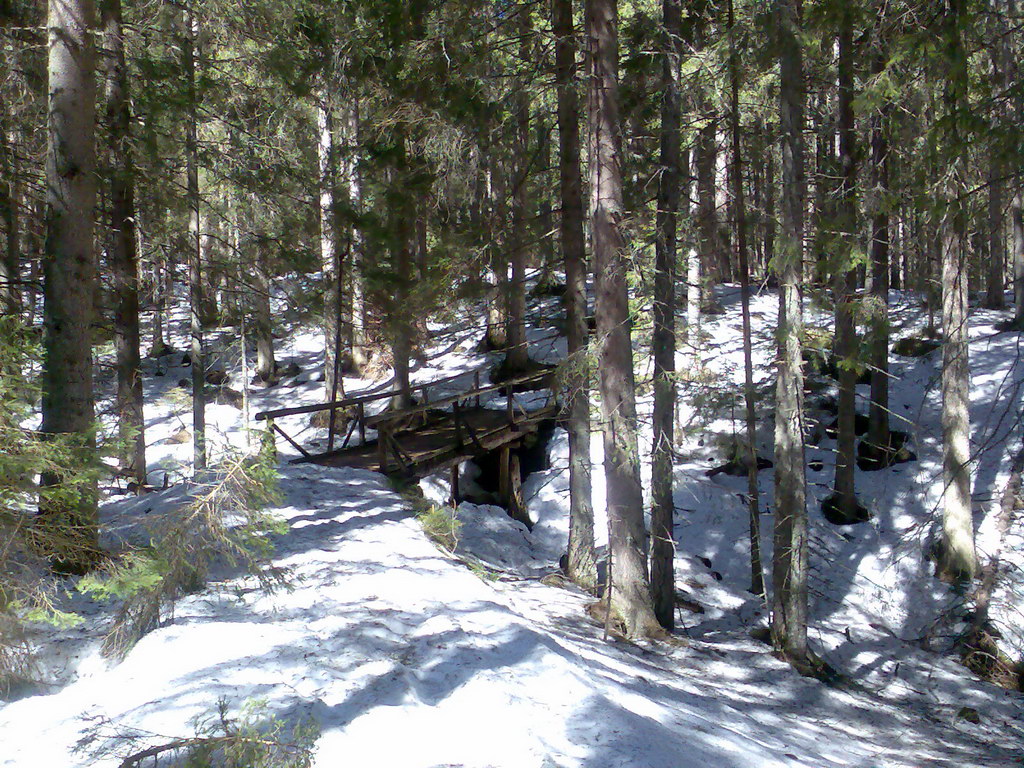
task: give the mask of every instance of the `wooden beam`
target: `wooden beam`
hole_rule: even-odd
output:
[[[275,423],[271,422],[272,429],[283,437],[306,458],[310,458],[311,454],[289,436]]]

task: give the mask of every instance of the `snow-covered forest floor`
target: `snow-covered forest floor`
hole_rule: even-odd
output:
[[[704,319],[679,354],[682,436],[675,476],[679,643],[632,644],[609,637],[585,609],[594,599],[556,577],[568,526],[567,440],[557,429],[547,448],[548,466],[531,474],[523,485],[534,530],[512,521],[500,507],[464,503],[455,555],[435,547],[421,529],[414,504],[375,472],[287,464],[292,455],[281,441],[281,514],[290,528],[275,540],[274,564],[286,571],[289,588],[267,595],[251,580],[226,571],[207,588],[177,602],[173,618],[149,634],[118,664],[102,659],[98,642],[116,606],[72,594],[68,604],[87,619],[75,628],[39,630],[39,682],[0,706],[0,765],[33,768],[118,765],[128,753],[196,734],[224,707],[232,716],[249,706],[256,726],[315,727],[314,765],[644,768],[783,766],[877,768],[901,766],[1012,766],[1024,759],[1024,698],[976,678],[949,653],[954,634],[964,626],[963,598],[932,576],[926,552],[941,499],[938,352],[921,358],[892,357],[891,411],[906,421],[916,461],[857,476],[859,498],[874,518],[858,526],[834,527],[819,512],[832,480],[834,442],[826,437],[807,449],[809,492],[812,570],[811,644],[844,678],[834,686],[799,676],[750,633],[766,622],[764,606],[750,594],[745,477],[705,473],[723,462],[732,434],[742,432],[739,292],[727,287],[719,297],[726,313]],[[1020,336],[992,328],[1008,314],[974,309],[971,320],[973,495],[981,559],[997,548],[996,515],[1011,460],[1022,440]],[[109,540],[131,537],[145,521],[182,502],[192,444],[173,442],[171,435],[190,424],[179,355],[146,363],[147,435],[152,484],[172,487],[138,497],[109,492],[101,511]],[[279,343],[278,360],[298,363],[301,372],[269,390],[252,390],[251,411],[321,401],[322,337],[299,326]],[[1024,523],[1017,517],[1002,548],[1006,564],[991,609],[1005,652],[1024,659]],[[474,370],[494,358],[477,352],[480,330],[468,314],[462,322],[436,327],[428,361],[413,372],[417,383]],[[776,297],[765,291],[753,303],[758,378],[769,387]],[[557,300],[535,303],[531,355],[553,362],[565,353],[555,328]],[[208,414],[215,451],[250,441],[240,409],[211,404]],[[926,318],[913,297],[893,292],[894,339],[920,329]],[[237,340],[224,335],[212,341],[237,388],[241,379]],[[604,526],[600,438],[595,431],[593,449],[599,544]],[[302,443],[317,439],[306,415],[278,422]],[[425,497],[442,503],[448,492],[441,477],[421,482]],[[762,511],[771,511],[772,472],[761,471]],[[771,417],[762,417],[760,454],[770,458]],[[771,515],[761,515],[765,562],[770,562]],[[381,385],[348,378],[346,393]],[[641,381],[648,361],[641,346]],[[858,405],[866,413],[867,387]]]

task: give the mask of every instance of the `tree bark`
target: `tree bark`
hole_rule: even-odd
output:
[[[491,151],[492,142],[488,141],[486,146],[480,150],[486,169],[490,231],[500,234],[489,245],[485,258],[485,272],[487,313],[485,337],[485,346],[491,350],[508,350],[508,333],[507,310],[509,299],[508,273],[509,261],[503,250],[504,243],[501,234],[504,230],[503,223],[507,214],[506,185],[500,157],[493,157]]]
[[[252,273],[253,331],[257,352],[255,375],[258,380],[271,385],[276,381],[276,365],[273,332],[273,318],[271,304],[271,295],[272,289],[269,242],[262,232],[252,232],[255,250]],[[255,203],[253,209],[254,226],[258,226],[255,221]]]
[[[93,376],[91,337],[96,270],[93,239],[95,195],[95,59],[91,35],[95,9],[91,0],[50,0],[48,11],[48,139],[46,159],[46,237],[44,261],[44,352],[42,376],[42,434],[74,436],[77,466],[69,467],[73,472],[85,471],[95,449]],[[95,480],[81,482],[56,498],[47,489],[67,482],[56,475],[44,474],[41,479],[40,524],[44,534],[43,548],[57,571],[82,573],[96,562],[98,551],[97,492]]]
[[[782,219],[776,261],[780,287],[775,434],[775,519],[773,565],[772,634],[775,645],[793,664],[802,665],[808,662],[807,631],[807,540],[806,485],[803,434],[803,380],[801,362],[802,307],[799,291],[803,253],[805,180],[803,130],[805,102],[798,0],[776,0],[779,36],[780,82],[780,116],[782,140]]]
[[[344,311],[348,316],[347,328],[343,329],[349,354],[349,368],[357,375],[363,371],[368,361],[364,315],[363,264],[364,240],[358,222],[362,204],[362,186],[358,161],[360,112],[358,99],[354,98],[344,111],[344,126],[345,154],[342,164],[347,190],[348,203],[353,219],[347,230],[348,240],[348,276],[350,301]]]
[[[193,409],[193,468],[197,475],[206,470],[207,462],[205,405],[205,346],[202,317],[203,307],[203,270],[201,241],[198,142],[198,101],[196,84],[198,55],[196,43],[198,25],[191,4],[183,9],[181,23],[181,45],[182,67],[186,91],[186,129],[185,144],[186,166],[186,196],[189,213],[188,241],[190,316],[192,397]]]
[[[134,162],[131,143],[129,95],[123,36],[121,0],[101,0],[101,23],[104,35],[106,92],[106,117],[110,141],[110,200],[111,236],[108,259],[116,301],[114,320],[117,384],[116,407],[119,419],[120,459],[122,470],[130,474],[141,487],[146,481],[144,404],[140,354],[139,293],[134,188]]]
[[[714,115],[704,114],[708,122],[699,132],[695,146],[695,163],[697,187],[698,228],[700,239],[700,306],[699,311],[703,313],[714,301],[712,286],[719,279],[718,268],[721,262],[721,246],[718,217],[716,206],[715,173],[717,161],[717,122]],[[712,108],[710,99],[706,99],[702,109],[709,113]]]
[[[733,169],[732,174],[736,235],[741,291],[741,309],[743,336],[744,370],[744,394],[746,437],[746,454],[748,485],[747,502],[748,508],[751,580],[750,591],[756,595],[764,595],[764,584],[760,548],[760,522],[756,432],[756,392],[753,375],[752,338],[750,307],[750,268],[748,250],[748,229],[743,179],[743,167],[739,102],[740,71],[735,37],[736,33],[733,0],[728,0],[729,55],[730,71],[730,119],[732,139]]]
[[[652,351],[654,367],[651,540],[651,585],[655,614],[661,626],[669,631],[673,630],[675,613],[673,468],[675,389],[675,347],[676,218],[679,204],[680,116],[679,68],[680,64],[681,0],[664,0],[662,5],[663,19],[662,82],[660,172],[657,198]]]
[[[568,370],[566,385],[567,397],[570,475],[570,515],[567,560],[567,575],[585,590],[597,587],[597,573],[594,537],[594,512],[592,507],[590,444],[591,439],[589,385],[591,372],[587,353],[586,294],[587,275],[583,219],[584,215],[580,163],[579,103],[576,87],[576,50],[571,0],[552,0],[552,26],[555,37],[555,72],[557,85],[561,211],[560,230],[566,277],[565,305],[567,318]]]
[[[1012,259],[1014,287],[1015,315],[1015,326],[1024,327],[1024,193],[1019,186],[1013,197],[1011,210],[1012,228],[1012,244],[1013,250]]]
[[[589,115],[591,139],[591,206],[599,351],[601,406],[604,423],[605,474],[607,491],[611,564],[609,589],[611,609],[623,622],[627,637],[635,638],[662,632],[653,610],[647,566],[647,538],[640,481],[635,394],[626,275],[625,244],[620,224],[624,215],[620,163],[618,96],[618,24],[616,0],[587,0],[587,34],[590,46]]]
[[[872,218],[870,252],[872,271],[871,291],[873,302],[871,316],[871,400],[869,408],[869,422],[868,443],[877,449],[888,451],[890,447],[889,421],[888,372],[889,338],[888,299],[891,266],[889,257],[890,247],[889,186],[889,152],[888,135],[891,105],[886,101],[871,118],[870,139],[871,143],[872,181],[874,189],[875,210]],[[884,54],[879,52],[874,63],[874,72],[879,75],[885,67]]]
[[[528,348],[526,334],[526,286],[528,183],[530,170],[529,156],[530,116],[530,101],[528,83],[520,82],[515,98],[515,144],[513,154],[511,227],[512,235],[509,252],[511,264],[511,278],[508,284],[507,334],[508,348],[504,369],[506,374],[513,375],[526,371],[529,366]],[[530,67],[532,29],[530,22],[530,4],[520,4],[518,14],[519,56],[521,68]]]
[[[408,189],[395,190],[395,197],[399,202],[393,215],[391,254],[393,270],[397,278],[397,287],[391,308],[389,325],[394,375],[394,396],[391,401],[391,407],[398,409],[410,407],[412,403],[410,384],[410,359],[412,351],[413,328],[409,314],[410,282],[414,267],[412,254],[413,244],[415,208]],[[401,183],[402,173],[406,168],[406,140],[403,127],[397,129],[396,166],[391,175],[391,183]]]
[[[943,469],[943,543],[940,570],[943,577],[951,581],[970,580],[977,570],[970,493],[969,398],[969,375],[967,317],[967,266],[964,255],[962,212],[951,209],[944,224],[942,263],[942,319],[944,339],[941,388],[942,397]]]
[[[940,575],[953,582],[973,579],[977,569],[970,495],[969,396],[970,376],[968,354],[968,276],[965,248],[965,213],[962,201],[966,186],[961,148],[965,146],[959,131],[959,111],[966,98],[968,80],[966,55],[960,33],[965,15],[964,0],[950,0],[944,21],[946,55],[950,70],[944,93],[947,123],[945,144],[954,154],[947,184],[942,244],[942,324],[944,337],[941,385],[942,397],[943,471],[943,544],[939,566]]]
[[[1006,258],[1006,241],[1004,208],[1005,202],[1005,166],[1001,141],[993,138],[989,147],[988,192],[988,250],[986,292],[984,306],[988,308],[1001,309],[1005,306],[1003,277]],[[997,131],[1005,130],[1007,119],[1007,111],[1002,100],[1010,82],[1007,76],[1008,34],[998,3],[994,3],[989,27],[992,50],[991,61],[993,90],[998,92],[994,115]]]
[[[843,4],[838,37],[838,116],[840,186],[834,212],[836,226],[831,240],[835,259],[833,278],[833,297],[835,304],[835,334],[834,353],[838,382],[838,405],[837,450],[833,498],[841,516],[851,521],[858,519],[855,489],[856,434],[855,429],[857,372],[855,367],[858,344],[854,312],[857,279],[852,257],[857,236],[856,191],[856,136],[853,110],[854,64],[852,7]]]
[[[317,98],[320,246],[321,266],[324,276],[324,322],[323,326],[325,349],[324,376],[326,401],[332,400],[335,392],[335,371],[345,369],[342,360],[336,361],[336,353],[341,353],[341,322],[343,302],[342,292],[343,280],[343,249],[338,224],[337,210],[339,189],[338,180],[338,153],[335,138],[335,117],[329,88],[323,88]]]
[[[540,178],[538,194],[537,215],[535,230],[537,246],[537,258],[541,272],[537,283],[539,288],[546,289],[554,287],[557,282],[554,273],[557,263],[554,235],[552,202],[549,191],[551,178],[551,149],[550,124],[546,118],[539,115],[534,119],[537,147],[536,154],[538,167],[537,174]]]
[[[3,252],[0,256],[0,311],[13,317],[21,313],[20,276],[20,263],[21,251],[19,220],[22,196],[20,180],[21,176],[18,166],[15,143],[15,136],[13,131],[8,135],[6,120],[0,119],[0,174],[4,180],[0,186],[0,222],[4,229]]]

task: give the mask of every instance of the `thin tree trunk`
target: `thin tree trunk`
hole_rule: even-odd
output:
[[[765,165],[765,216],[763,268],[767,274],[775,257],[776,229],[777,225],[776,208],[775,163],[774,152],[768,150]]]
[[[1005,305],[1003,276],[1006,257],[1006,241],[1004,208],[1005,194],[1003,151],[1000,140],[992,139],[989,148],[988,190],[988,250],[986,292],[984,307],[1002,309]],[[989,28],[992,42],[992,81],[994,90],[1004,92],[1010,85],[1007,73],[1008,33],[999,8],[994,7]],[[997,102],[994,115],[997,130],[1005,130],[1007,118],[1004,103]],[[997,98],[1005,98],[1002,92]]]
[[[733,168],[732,175],[736,233],[741,291],[741,308],[743,335],[744,369],[744,387],[748,488],[747,498],[749,522],[751,581],[750,591],[759,596],[764,594],[764,584],[760,550],[760,520],[756,433],[756,393],[753,374],[751,317],[750,312],[750,273],[746,211],[743,180],[743,164],[740,130],[739,95],[740,71],[735,37],[736,33],[733,0],[728,0],[729,55],[730,67],[730,117],[732,140]]]
[[[170,322],[168,311],[168,300],[172,295],[171,290],[172,282],[171,278],[172,266],[169,254],[169,247],[167,243],[163,243],[155,249],[152,267],[152,296],[155,308],[149,356],[155,358],[161,357],[169,352]],[[166,232],[169,212],[165,211],[163,215],[163,224]]]
[[[119,421],[121,470],[129,473],[141,487],[146,481],[144,403],[140,356],[139,287],[134,191],[134,167],[130,131],[129,95],[123,36],[121,0],[101,0],[101,22],[104,33],[106,89],[106,117],[111,145],[110,150],[111,239],[108,252],[108,259],[116,300],[114,321],[117,379],[116,405]]]
[[[485,337],[485,346],[491,350],[508,350],[508,339],[507,307],[508,303],[508,257],[503,251],[505,243],[500,235],[489,244],[485,270],[487,313]],[[492,157],[490,150],[492,142],[488,141],[487,146],[482,148],[481,152],[486,168],[487,188],[490,214],[489,221],[490,231],[500,233],[504,231],[503,223],[507,215],[506,186],[500,157]]]
[[[1019,178],[1014,181],[1014,190],[1011,204],[1012,250],[1010,268],[1013,276],[1014,310],[1014,325],[1018,328],[1024,328],[1024,188]],[[1007,63],[1007,77],[1012,82],[1017,82],[1019,78],[1019,65],[1015,56],[1009,56]],[[1018,89],[1011,108],[1019,115],[1024,107],[1024,98]],[[1018,0],[1008,0],[1007,5],[1011,14],[1016,14],[1020,6]],[[1019,41],[1019,33],[1015,33],[1008,43],[1012,51],[1014,42]]]
[[[3,226],[5,234],[2,255],[0,255],[0,313],[16,317],[21,311],[20,278],[20,237],[19,220],[21,205],[20,171],[18,167],[13,130],[8,137],[6,121],[0,120],[0,175],[4,180],[0,185],[0,222]]]
[[[28,269],[25,312],[26,324],[30,327],[34,325],[38,308],[40,286],[45,278],[46,260],[45,250],[46,228],[46,216],[47,200],[45,195],[39,195],[36,199],[26,225],[24,236],[28,253],[29,265]]]
[[[338,187],[337,175],[338,155],[335,139],[334,120],[330,89],[324,87],[317,98],[320,246],[321,266],[324,276],[324,322],[323,326],[325,349],[324,373],[325,397],[329,401],[335,391],[335,370],[341,370],[341,361],[336,362],[335,357],[340,328],[342,309],[342,250],[336,210]]]
[[[277,382],[273,332],[273,318],[271,304],[272,283],[267,238],[261,233],[253,233],[255,249],[255,257],[251,274],[253,280],[252,293],[254,326],[253,331],[257,352],[255,375],[258,380],[269,385]],[[254,226],[256,216],[254,203],[253,208]]]
[[[551,197],[549,192],[551,175],[551,149],[550,124],[547,119],[537,115],[535,122],[535,132],[537,143],[537,152],[538,174],[541,178],[536,223],[537,256],[541,272],[537,282],[540,289],[550,289],[557,283],[554,273],[558,260],[556,255]]]
[[[609,523],[610,567],[610,607],[622,619],[627,637],[635,638],[659,633],[661,629],[654,614],[647,568],[647,545],[639,466],[638,435],[626,275],[625,244],[621,226],[623,211],[618,103],[618,24],[616,0],[589,0],[586,5],[588,38],[590,47],[589,114],[591,142],[592,229],[596,283],[596,314],[600,347],[599,356],[601,403],[604,422],[605,472]]]
[[[806,492],[803,433],[803,380],[801,362],[802,309],[799,291],[803,250],[805,178],[803,130],[805,98],[797,0],[775,0],[778,19],[780,71],[780,116],[782,140],[782,216],[779,249],[776,260],[780,286],[780,302],[777,335],[779,345],[776,402],[775,443],[775,519],[773,565],[772,634],[775,645],[797,667],[808,662],[807,632],[808,576]]]
[[[552,0],[552,26],[555,37],[555,71],[557,83],[561,212],[561,243],[564,256],[566,279],[565,305],[567,317],[568,371],[567,382],[570,489],[570,515],[567,560],[567,572],[570,578],[586,590],[597,586],[597,573],[594,537],[594,515],[591,493],[589,366],[587,351],[586,294],[586,263],[580,159],[579,107],[576,89],[576,50],[571,0]]]
[[[872,271],[871,291],[874,305],[871,312],[871,397],[869,416],[868,444],[884,455],[890,450],[888,379],[889,330],[888,315],[888,298],[891,266],[889,262],[890,242],[890,221],[888,211],[889,181],[889,154],[888,131],[891,106],[885,102],[871,120],[871,137],[872,177],[876,209],[872,218],[870,252]],[[875,60],[875,75],[884,71],[885,61],[881,51]]]
[[[1005,306],[1003,282],[1003,268],[1005,261],[1006,240],[1005,234],[1003,166],[997,157],[990,158],[988,208],[988,240],[987,281],[984,305],[986,308],[1001,309]]]
[[[50,0],[48,12],[48,139],[46,161],[46,239],[44,263],[44,354],[42,374],[42,434],[71,436],[76,445],[74,452],[79,471],[92,461],[95,448],[91,336],[96,269],[93,240],[95,195],[94,90],[95,61],[91,33],[95,18],[92,0]],[[43,549],[58,572],[82,573],[95,564],[98,552],[97,490],[95,480],[78,483],[74,489],[61,487],[57,497],[48,489],[65,483],[57,475],[45,474],[41,477],[40,523],[44,536]]]
[[[834,267],[833,294],[835,305],[835,334],[834,353],[838,382],[838,408],[837,449],[834,484],[834,496],[825,503],[833,502],[841,518],[853,523],[859,519],[855,487],[856,434],[855,429],[857,372],[855,367],[858,344],[854,313],[856,285],[856,271],[852,262],[852,254],[857,236],[856,216],[856,138],[853,109],[854,65],[852,8],[845,4],[842,9],[838,42],[838,115],[840,186],[834,212],[835,222],[834,245],[839,257]]]
[[[1015,326],[1024,327],[1024,195],[1018,183],[1018,187],[1012,201],[1011,214],[1013,235],[1012,240],[1013,253],[1012,258],[1014,280]]]
[[[701,304],[699,312],[703,312],[713,304],[712,285],[720,278],[716,270],[721,261],[718,217],[716,207],[715,182],[715,171],[717,160],[717,122],[709,117],[709,122],[700,130],[695,147],[695,161],[697,186],[698,230],[700,234],[700,286]],[[703,105],[706,111],[712,110],[710,99]]]
[[[365,332],[362,263],[364,242],[359,226],[356,222],[361,211],[362,191],[358,160],[359,138],[359,101],[355,99],[346,107],[344,131],[346,153],[342,165],[346,180],[348,201],[353,220],[348,229],[348,274],[350,302],[347,308],[348,322],[345,330],[346,344],[350,354],[349,367],[357,375],[363,371],[367,363],[366,338]]]
[[[198,109],[196,84],[198,52],[196,48],[198,25],[191,6],[185,6],[182,17],[181,38],[182,64],[186,90],[186,131],[185,144],[186,166],[186,196],[189,214],[188,244],[191,348],[190,355],[192,370],[193,434],[194,472],[198,475],[207,468],[205,405],[205,348],[202,319],[203,301],[203,289],[199,183],[198,176]]]
[[[512,239],[509,255],[511,263],[511,279],[508,285],[507,333],[508,349],[504,370],[506,374],[520,373],[528,369],[529,363],[526,329],[526,281],[528,184],[530,169],[529,159],[530,113],[529,89],[521,82],[514,101],[516,110],[514,160],[513,171],[511,175],[512,189],[511,201],[512,205],[511,217]],[[530,4],[523,4],[519,6],[518,19],[519,50],[520,66],[526,67],[530,66],[532,28],[530,22]]]
[[[680,116],[679,69],[680,64],[681,0],[663,0],[663,30],[660,170],[656,222],[656,255],[654,280],[652,353],[654,364],[651,541],[651,584],[655,614],[661,626],[669,631],[673,630],[675,608],[673,467],[675,388],[675,347],[676,218],[679,204]]]
[[[392,262],[394,273],[398,278],[396,294],[391,309],[389,325],[394,374],[394,396],[391,401],[392,407],[397,409],[410,407],[412,403],[410,384],[410,362],[413,332],[409,308],[410,285],[414,266],[412,252],[415,209],[409,191],[404,189],[397,192],[400,201],[393,216]],[[406,170],[406,141],[404,130],[399,128],[396,151],[396,170],[391,173],[391,184],[401,183],[401,171]]]

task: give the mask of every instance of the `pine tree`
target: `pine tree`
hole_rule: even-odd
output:
[[[204,303],[200,208],[198,126],[198,98],[197,83],[198,57],[196,42],[199,25],[192,3],[183,8],[179,22],[181,57],[181,68],[185,89],[185,134],[186,194],[188,209],[188,254],[191,346],[190,350],[193,412],[193,468],[197,475],[207,469],[205,371],[205,345],[202,316]]]
[[[748,252],[748,229],[743,177],[744,167],[741,150],[739,89],[740,81],[739,59],[736,40],[737,32],[733,0],[728,0],[729,65],[730,77],[730,126],[732,137],[733,164],[732,173],[736,237],[741,294],[744,370],[744,393],[746,440],[746,461],[748,481],[747,502],[748,507],[751,574],[751,592],[757,595],[764,595],[764,587],[760,548],[760,521],[756,431],[756,395],[754,379],[750,306],[750,268]]]
[[[117,365],[117,407],[121,445],[121,466],[140,486],[146,483],[144,403],[140,354],[139,285],[135,220],[135,168],[131,141],[128,75],[124,48],[121,0],[102,0],[100,11],[103,30],[106,85],[106,119],[109,133],[110,195],[110,223],[111,235],[108,251],[108,259],[116,300],[114,322]]]
[[[796,0],[776,0],[780,78],[780,117],[782,133],[782,219],[776,269],[780,283],[775,433],[775,522],[773,559],[772,634],[776,647],[796,666],[808,664],[807,627],[808,575],[806,489],[803,432],[803,382],[801,354],[802,307],[799,287],[803,249],[804,165],[804,93],[800,22]]]
[[[561,213],[560,231],[566,278],[567,346],[570,376],[567,381],[570,489],[570,516],[567,561],[567,574],[580,586],[589,589],[597,586],[597,571],[594,544],[594,514],[591,495],[590,424],[590,366],[587,351],[586,296],[586,260],[584,235],[582,185],[580,166],[579,102],[576,90],[576,50],[571,0],[552,0],[552,27],[555,38],[555,72],[557,84]]]
[[[674,378],[676,345],[675,341],[676,221],[679,202],[680,150],[680,106],[679,79],[681,32],[681,6],[679,0],[663,0],[662,95],[660,165],[656,220],[656,257],[654,278],[652,355],[654,362],[654,389],[651,534],[651,582],[655,613],[662,627],[668,630],[673,628],[675,611],[673,462],[676,391]]]
[[[587,33],[591,52],[588,114],[591,139],[591,204],[596,294],[596,314],[600,348],[599,359],[601,406],[603,423],[611,566],[609,585],[611,607],[623,622],[627,637],[647,636],[661,631],[653,610],[647,566],[647,544],[640,479],[634,377],[626,279],[625,244],[622,228],[623,211],[618,102],[618,17],[616,0],[588,0],[586,5]]]
[[[964,194],[966,186],[966,172],[959,148],[964,146],[964,138],[960,130],[967,93],[968,62],[961,35],[968,18],[964,0],[949,0],[943,20],[944,62],[949,72],[943,95],[946,121],[945,148],[953,154],[945,185],[944,216],[942,227],[942,325],[944,338],[942,375],[943,497],[941,574],[951,581],[972,580],[977,570],[970,491],[969,398],[970,374],[968,356],[968,273],[965,250],[965,225]]]
[[[48,141],[46,167],[46,248],[44,268],[44,347],[41,433],[54,435],[71,434],[78,438],[82,466],[89,461],[95,448],[91,329],[94,316],[95,257],[93,249],[95,175],[95,57],[91,34],[95,12],[92,0],[51,0],[48,7],[49,65]],[[98,551],[97,490],[93,483],[63,495],[52,489],[43,493],[40,509],[46,547],[56,570],[82,573],[94,564]],[[40,480],[43,487],[59,485],[61,477],[45,472]]]

